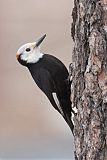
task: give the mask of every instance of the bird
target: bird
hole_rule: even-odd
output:
[[[71,119],[72,115],[72,113],[75,114],[71,106],[71,101],[70,99],[71,91],[70,87],[71,83],[69,79],[68,80],[69,74],[69,73],[67,69],[63,63],[57,58],[54,56],[50,54],[43,54],[45,53],[41,52],[40,47],[42,43],[46,36],[46,34],[45,34],[35,42],[29,43],[27,43],[21,46],[18,50],[16,54],[16,57],[19,63],[24,66],[27,67],[31,74],[31,75],[33,78],[38,87],[42,90],[49,100],[52,105],[62,116],[70,128],[73,134],[74,126],[74,125]]]

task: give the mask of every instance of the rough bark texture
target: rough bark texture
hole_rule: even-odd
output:
[[[72,92],[71,97],[72,103],[72,107],[76,107],[78,111],[76,116],[74,117],[75,127],[74,132],[75,154],[75,160],[107,160],[107,137],[106,139],[107,131],[107,25],[107,1],[91,0],[74,0],[74,8],[72,14],[73,20],[72,27],[71,31],[74,42],[73,61],[73,80],[71,90]]]

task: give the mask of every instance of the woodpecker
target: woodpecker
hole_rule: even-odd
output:
[[[26,66],[30,72],[34,80],[37,85],[45,94],[48,98],[52,105],[63,117],[69,126],[73,134],[73,132],[74,126],[71,120],[72,112],[74,115],[74,112],[71,107],[71,102],[70,97],[71,93],[70,86],[70,80],[68,79],[69,75],[68,71],[64,64],[57,58],[51,55],[42,53],[40,50],[40,46],[42,42],[46,36],[46,34],[41,37],[41,38],[36,41],[38,42],[28,43],[24,45],[19,48],[16,55],[17,59],[21,65]]]

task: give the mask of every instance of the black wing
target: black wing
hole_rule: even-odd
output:
[[[52,78],[50,72],[45,69],[40,69],[40,75],[41,89],[46,95],[55,109],[60,113],[68,124],[71,129],[72,133],[73,131],[73,124],[71,120],[71,106],[70,97],[68,97],[69,95],[65,95],[65,94],[61,96],[58,96],[57,90],[56,87],[57,87],[54,82]],[[64,82],[65,86],[67,85]],[[65,93],[67,94],[67,92]]]
[[[63,81],[58,84],[58,87],[57,85],[54,80],[53,80],[50,72],[44,68],[40,68],[35,72],[31,73],[33,78],[37,85],[45,94],[48,98],[54,108],[63,116],[65,120],[68,124],[70,127],[73,133],[73,124],[70,118],[71,116],[71,109],[70,94],[69,90],[66,88],[68,88],[66,82]]]
[[[45,68],[51,73],[52,77],[57,79],[58,77],[58,81],[60,79],[64,80],[67,79],[69,74],[67,69],[63,63],[57,58],[52,55],[46,54],[44,54],[43,58],[44,59],[40,61],[43,61],[42,65],[44,65],[44,69]]]
[[[53,94],[55,91],[55,87],[54,82],[51,76],[51,75],[48,70],[44,69],[45,68],[40,68],[37,74],[37,71],[35,76],[33,76],[33,77],[35,81],[39,88],[43,91],[50,101],[53,106],[58,112],[62,114],[61,109],[61,107],[60,109],[55,101]]]

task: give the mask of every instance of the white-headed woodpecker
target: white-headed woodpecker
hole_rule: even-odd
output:
[[[34,80],[37,85],[46,95],[55,109],[61,114],[69,126],[72,132],[74,127],[72,122],[71,119],[71,112],[74,113],[74,112],[71,107],[71,102],[70,97],[71,93],[70,86],[70,82],[68,78],[69,74],[68,71],[65,66],[60,60],[53,56],[48,54],[43,54],[40,50],[40,45],[46,36],[46,34],[40,38],[37,42],[30,43],[24,44],[26,45],[21,46],[17,52],[16,56],[19,63],[27,67],[29,70]]]

